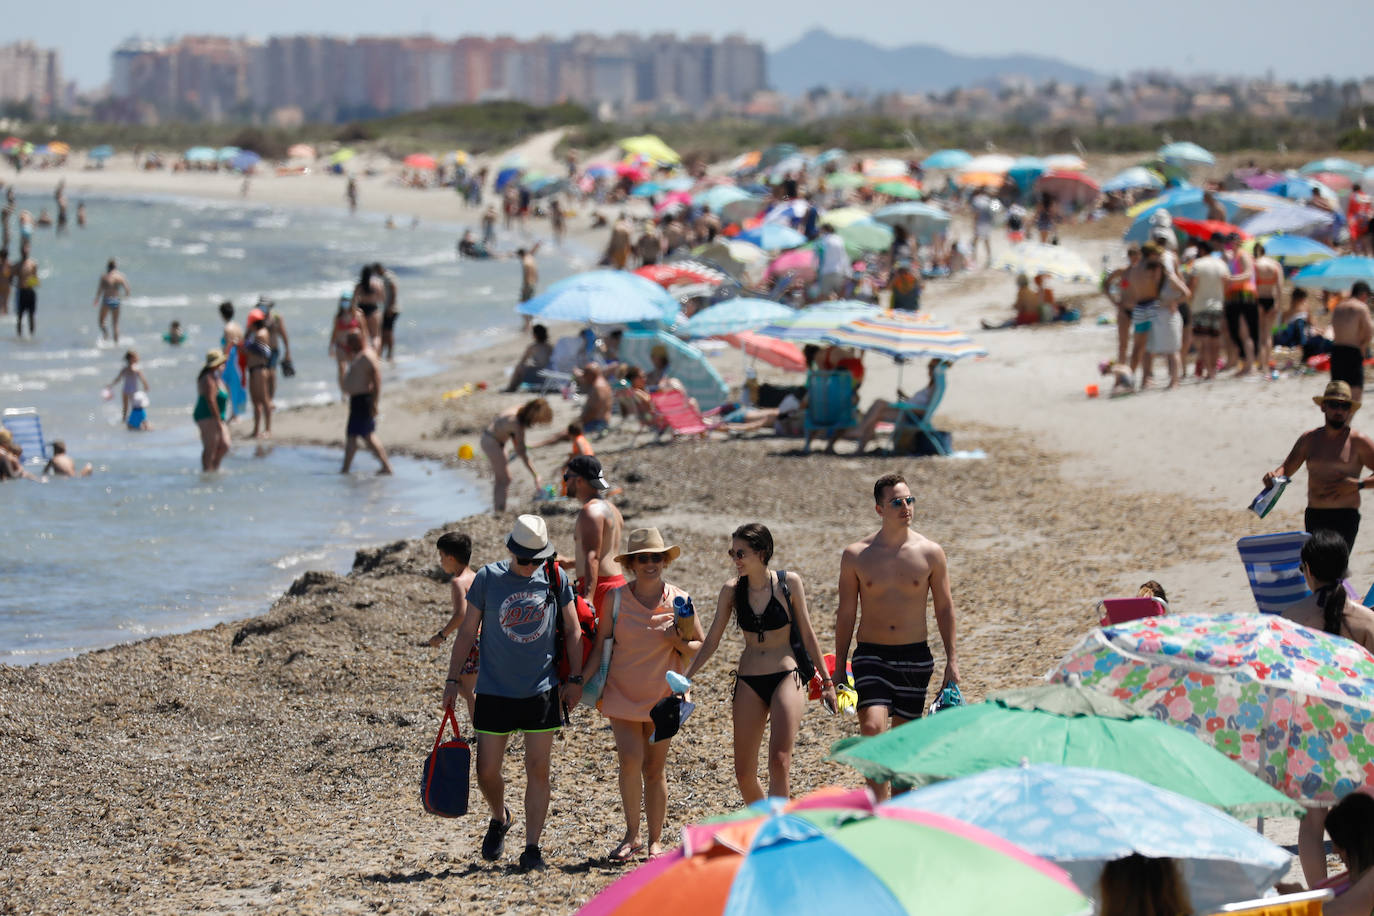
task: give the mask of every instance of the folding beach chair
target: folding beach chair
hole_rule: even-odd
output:
[[[1324,903],[1333,899],[1334,895],[1330,889],[1322,889],[1256,899],[1224,905],[1217,913],[1222,914],[1245,914],[1245,916],[1322,916]]]
[[[1155,616],[1161,616],[1167,613],[1167,606],[1160,599],[1151,597],[1104,598],[1099,604],[1102,613],[1099,622],[1099,626],[1107,626]]]
[[[669,431],[674,437],[681,436],[705,435],[720,424],[709,424],[682,391],[674,389],[667,389],[651,393],[650,398],[660,436]]]
[[[893,405],[899,412],[893,427],[892,439],[889,450],[893,455],[897,453],[899,440],[913,431],[915,436],[924,436],[930,448],[935,454],[946,456],[950,453],[950,443],[948,435],[934,429],[933,420],[946,390],[946,373],[949,363],[940,362],[933,375],[934,388],[928,401],[923,405],[900,402]]]
[[[1236,542],[1260,613],[1281,614],[1285,607],[1308,596],[1310,592],[1299,569],[1301,549],[1309,537],[1308,532],[1293,531],[1281,533],[1243,537]]]
[[[51,456],[47,442],[43,434],[40,417],[36,408],[7,408],[0,417],[0,423],[10,432],[15,444],[22,447],[25,463],[46,463]]]
[[[831,436],[856,426],[858,422],[858,414],[854,401],[854,379],[850,372],[813,370],[807,375],[807,395],[803,426],[805,434],[805,451],[809,453],[812,437],[819,432]]]

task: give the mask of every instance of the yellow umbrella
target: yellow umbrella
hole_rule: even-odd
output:
[[[70,147],[66,142],[57,141],[48,144],[49,151],[53,154],[66,156],[70,153]]]
[[[837,229],[846,227],[857,221],[871,219],[871,213],[859,207],[845,207],[825,212],[820,220],[823,225],[827,223]]]
[[[667,165],[674,165],[681,161],[680,155],[655,135],[644,135],[622,139],[619,144],[627,153],[644,157],[660,164]]]

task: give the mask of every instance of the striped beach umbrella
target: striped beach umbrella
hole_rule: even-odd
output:
[[[987,351],[964,333],[938,323],[927,316],[892,312],[860,314],[846,323],[824,333],[821,338],[825,343],[882,353],[901,363],[915,359],[940,359],[952,362],[966,357],[987,356]]]
[[[775,321],[786,320],[794,316],[795,310],[785,305],[769,300],[750,298],[732,298],[713,305],[692,316],[681,330],[688,339],[712,337],[757,330]]]
[[[790,341],[797,344],[824,343],[826,333],[842,326],[861,316],[877,314],[880,310],[874,305],[848,300],[827,301],[798,311],[791,317],[773,322],[758,331],[762,335]]]

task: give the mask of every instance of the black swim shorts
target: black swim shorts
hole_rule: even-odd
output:
[[[375,431],[376,426],[373,411],[373,395],[369,393],[351,395],[349,413],[346,430],[346,434],[350,437],[367,437]]]
[[[887,706],[892,716],[906,720],[913,720],[923,717],[927,691],[934,669],[934,660],[927,643],[923,641],[904,645],[886,645],[861,642],[856,645],[851,664],[858,698],[857,707]]]
[[[562,726],[561,704],[558,688],[554,687],[533,697],[523,698],[511,698],[477,693],[473,729],[481,734],[508,735],[516,731],[529,733],[555,731]]]
[[[1347,345],[1333,345],[1330,354],[1330,376],[1333,381],[1343,381],[1350,385],[1352,389],[1362,391],[1364,386],[1364,378],[1363,355],[1359,348]]]

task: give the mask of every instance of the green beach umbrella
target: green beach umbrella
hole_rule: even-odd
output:
[[[832,175],[823,178],[829,188],[841,190],[846,190],[859,187],[866,183],[864,176],[854,172],[842,172]]]
[[[329,156],[328,165],[339,165],[347,162],[354,158],[356,154],[355,150],[346,147],[338,150]]]
[[[837,227],[837,233],[845,243],[847,249],[851,255],[874,251],[884,251],[891,246],[894,235],[893,229],[885,224],[869,219],[852,222],[842,227]]]
[[[919,200],[922,196],[922,191],[904,182],[889,181],[879,183],[874,186],[874,191],[891,197],[908,200]]]
[[[832,747],[830,759],[855,767],[868,778],[906,788],[974,774],[993,768],[1017,766],[1022,761],[1104,769],[1124,773],[1238,816],[1289,816],[1301,813],[1300,806],[1197,738],[1137,711],[1102,691],[1072,686],[1042,686],[1000,693],[982,703],[949,709],[872,737],[843,739]]]

